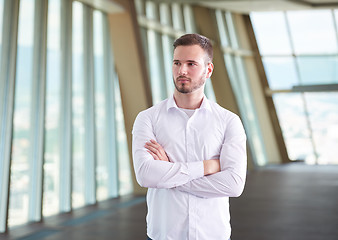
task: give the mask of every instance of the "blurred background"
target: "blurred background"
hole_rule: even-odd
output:
[[[184,33],[199,33],[210,38],[214,46],[214,74],[207,83],[205,91],[206,96],[239,115],[243,122],[248,137],[249,171],[272,165],[281,165],[296,162],[306,165],[326,165],[334,168],[338,160],[338,1],[325,0],[279,1],[243,0],[239,1],[223,0],[216,1],[182,0],[115,0],[0,0],[0,217],[0,233],[8,232],[13,228],[31,222],[38,222],[47,217],[67,212],[105,200],[128,195],[146,193],[135,182],[130,151],[132,125],[137,113],[170,96],[173,91],[171,68],[172,63],[173,41]]]

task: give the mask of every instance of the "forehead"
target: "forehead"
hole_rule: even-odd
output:
[[[193,45],[189,46],[178,46],[174,51],[174,59],[172,60],[186,61],[190,61],[190,60],[198,62],[203,61],[206,55],[206,54],[202,48],[198,45]]]

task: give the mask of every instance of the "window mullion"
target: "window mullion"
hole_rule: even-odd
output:
[[[32,75],[33,84],[32,86],[31,115],[31,121],[30,140],[31,144],[29,157],[30,167],[29,203],[29,210],[28,219],[31,221],[37,221],[41,220],[42,214],[42,196],[43,170],[44,148],[44,131],[45,109],[46,76],[46,67],[47,19],[48,0],[35,0],[35,7],[34,32],[33,68]]]
[[[304,93],[301,93],[301,95],[306,122],[309,133],[309,136],[311,144],[313,149],[313,153],[315,157],[316,161],[316,164],[318,161],[318,153],[316,149],[316,146],[313,135],[313,129],[311,125],[310,117],[308,108],[306,100]],[[293,41],[291,32],[290,23],[286,12],[284,12],[284,16],[287,30],[289,38],[291,48],[294,60],[295,67],[297,76],[298,79],[300,84],[302,85],[303,80],[301,77],[299,62],[297,60],[295,56],[295,46]]]
[[[113,51],[111,45],[107,15],[105,13],[103,16],[103,39],[104,43],[103,47],[104,49],[103,54],[105,66],[104,67],[105,100],[106,104],[105,105],[106,109],[105,110],[107,115],[106,126],[107,131],[105,136],[106,142],[107,159],[106,159],[108,167],[108,197],[118,197],[118,172],[117,149],[117,143],[115,108],[115,100],[114,87],[113,83],[117,81],[117,77],[114,66]]]
[[[190,4],[184,4],[183,6],[183,10],[184,14],[183,14],[185,26],[185,31],[188,33],[195,33],[197,32],[196,29],[193,13],[192,8]]]
[[[84,55],[84,88],[85,94],[84,98],[85,104],[84,108],[85,115],[84,119],[85,123],[85,154],[84,158],[85,170],[85,204],[92,204],[96,202],[96,195],[95,184],[96,180],[95,176],[96,162],[96,145],[95,116],[95,112],[94,105],[95,107],[94,90],[95,85],[94,80],[94,62],[93,39],[93,9],[87,5],[83,5],[83,25],[84,33],[83,37]]]
[[[14,95],[15,75],[16,57],[18,29],[19,0],[8,0],[4,2],[3,17],[2,47],[0,63],[0,143],[0,233],[7,231],[7,223],[9,200],[10,173],[12,141],[13,121]]]
[[[162,36],[162,49],[163,53],[164,69],[165,80],[167,92],[166,94],[167,96],[171,96],[173,92],[174,88],[174,86],[172,78],[172,57],[171,55],[172,51],[171,40],[169,35],[165,34],[161,34]],[[169,4],[165,3],[161,3],[160,6],[160,17],[161,25],[166,26],[171,26]]]
[[[72,174],[72,1],[66,0],[61,0],[61,69],[60,80],[61,84],[60,91],[61,98],[60,109],[60,157],[59,161],[60,165],[60,187],[59,204],[60,212],[69,212],[72,207],[71,201],[72,183],[71,172]]]

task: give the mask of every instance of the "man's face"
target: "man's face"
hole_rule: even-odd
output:
[[[198,45],[193,45],[189,46],[179,46],[174,50],[173,65],[172,69],[173,73],[173,78],[175,86],[177,91],[183,93],[190,93],[195,91],[199,89],[203,89],[206,79],[210,77],[213,69],[212,63],[208,63],[206,54],[202,48]]]

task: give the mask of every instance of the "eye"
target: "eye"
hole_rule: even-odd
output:
[[[197,66],[197,64],[195,63],[190,62],[190,63],[187,64],[190,66]]]
[[[178,62],[173,62],[173,64],[177,66],[181,64]]]

